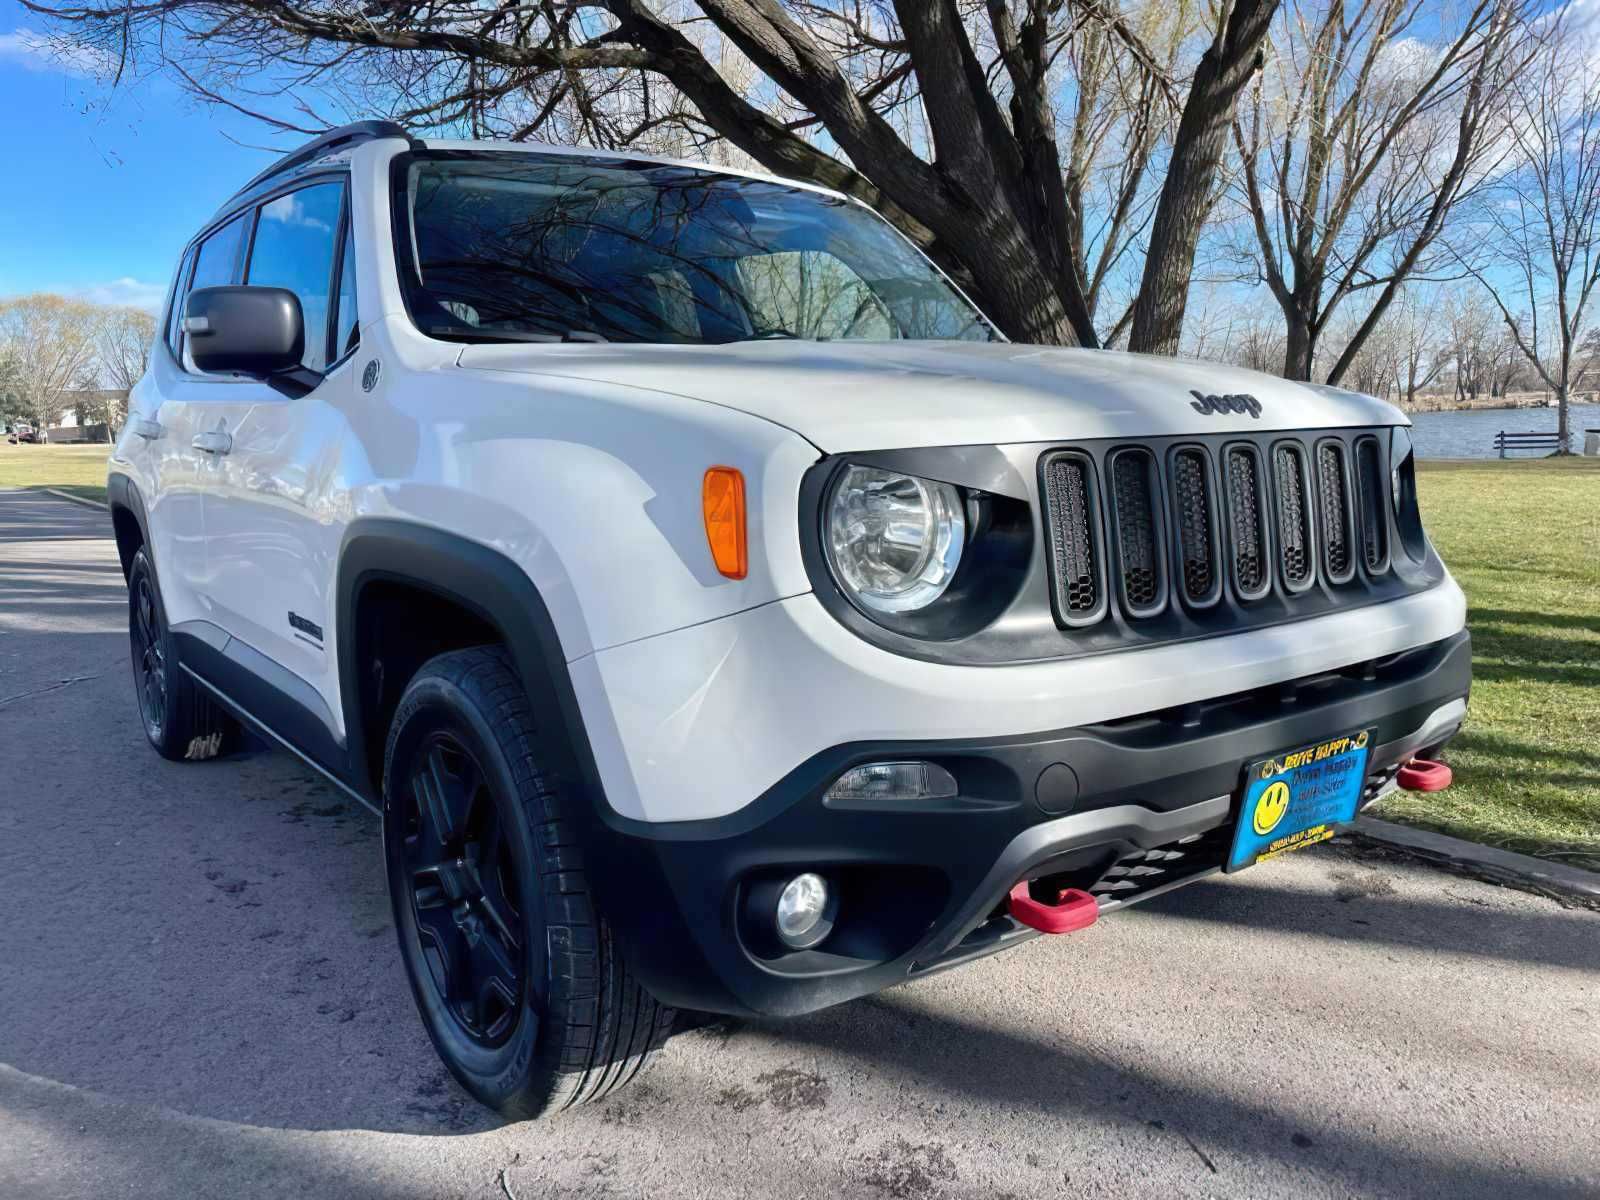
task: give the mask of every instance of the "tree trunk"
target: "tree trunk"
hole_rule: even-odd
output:
[[[1094,343],[1091,324],[1086,339],[1065,305],[1057,284],[1037,257],[1027,249],[1020,230],[1008,230],[1024,245],[1004,247],[990,241],[987,253],[976,247],[960,256],[971,274],[971,298],[1008,338],[1021,343],[1070,346]],[[1088,323],[1087,309],[1080,308],[1075,315],[1079,322]]]
[[[1239,96],[1260,64],[1260,49],[1280,0],[1238,0],[1231,11],[1224,8],[1226,24],[1199,63],[1180,120],[1154,221],[1128,345],[1135,352],[1174,354],[1178,352],[1197,242],[1212,202],[1216,173],[1227,142]]]
[[[1311,381],[1315,352],[1315,335],[1310,322],[1302,313],[1292,310],[1286,311],[1287,334],[1283,374],[1286,379],[1303,382]]]

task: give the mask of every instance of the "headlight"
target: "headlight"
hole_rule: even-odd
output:
[[[897,472],[862,466],[849,466],[835,482],[826,507],[825,540],[834,575],[852,598],[868,609],[884,613],[902,613],[924,608],[945,592],[957,569],[965,543],[966,525],[961,495],[954,486]]]

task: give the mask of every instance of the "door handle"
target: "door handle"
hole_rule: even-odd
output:
[[[231,436],[225,432],[217,431],[199,433],[193,438],[191,444],[194,449],[210,454],[219,456],[228,454],[231,450]]]
[[[143,418],[136,418],[132,423],[133,431],[136,436],[148,441],[160,438],[164,432],[163,426],[157,421]]]

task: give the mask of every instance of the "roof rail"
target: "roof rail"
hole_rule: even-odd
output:
[[[228,203],[251,191],[267,180],[305,164],[339,147],[372,140],[392,138],[403,138],[414,142],[404,128],[395,122],[383,120],[365,120],[344,125],[328,131],[305,145],[281,158],[259,173],[230,197]]]

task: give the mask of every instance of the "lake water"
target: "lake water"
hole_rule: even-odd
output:
[[[1419,458],[1497,458],[1493,437],[1501,430],[1509,432],[1557,432],[1557,409],[1552,407],[1415,413],[1411,414],[1416,452]],[[1572,404],[1569,409],[1570,449],[1581,453],[1585,428],[1600,428],[1600,404]],[[1519,458],[1540,456],[1550,451],[1524,451],[1510,456]]]

